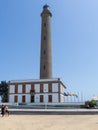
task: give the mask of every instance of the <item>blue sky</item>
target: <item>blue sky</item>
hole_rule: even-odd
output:
[[[76,91],[79,95],[80,101],[83,99],[86,100],[90,99],[94,96],[98,96],[98,0],[39,0],[1,0],[0,3],[0,81],[7,80],[5,81],[20,79],[39,79],[40,61],[40,51],[41,19],[40,14],[42,10],[44,4],[48,4],[53,15],[52,20],[51,26],[52,34],[52,44],[53,78],[60,77],[66,86],[68,91],[72,92]]]

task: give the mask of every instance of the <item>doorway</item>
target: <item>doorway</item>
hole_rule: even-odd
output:
[[[31,95],[31,104],[33,102],[34,104],[34,95]]]

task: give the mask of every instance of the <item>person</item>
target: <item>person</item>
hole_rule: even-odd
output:
[[[4,109],[5,109],[3,104],[1,107],[1,114],[3,118],[5,111]]]
[[[8,106],[6,106],[8,105],[4,106],[4,114],[6,115],[7,114],[9,116]]]

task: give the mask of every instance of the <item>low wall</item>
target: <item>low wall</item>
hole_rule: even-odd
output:
[[[81,108],[86,104],[83,102],[72,102],[68,103],[0,103],[0,105],[4,104],[2,105],[8,105],[9,107],[18,108],[25,108],[40,109],[66,109],[71,108],[69,109],[74,108]]]

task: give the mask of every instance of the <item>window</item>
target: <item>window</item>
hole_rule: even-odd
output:
[[[18,93],[18,85],[16,83],[15,88],[15,93]]]
[[[46,23],[44,23],[44,27],[46,27]]]
[[[44,36],[44,40],[46,40],[46,36]]]
[[[51,93],[52,93],[52,83],[49,83],[48,86],[48,92]]]
[[[34,95],[31,95],[31,102],[34,102]]]
[[[31,90],[34,90],[34,84],[31,84]]]
[[[15,103],[18,102],[18,96],[14,96],[14,101]]]
[[[22,87],[22,93],[26,93],[26,88],[25,83]]]
[[[46,52],[44,49],[44,54],[45,56]]]
[[[34,84],[32,84],[31,87],[31,91],[30,91],[32,95],[35,91],[34,88]]]
[[[25,100],[25,96],[22,96],[22,101],[24,104]]]
[[[43,95],[40,95],[40,102],[43,102]]]
[[[40,84],[40,93],[43,93],[43,84]]]
[[[52,102],[52,95],[48,95],[48,102]]]
[[[44,71],[46,67],[45,66],[44,64]]]

